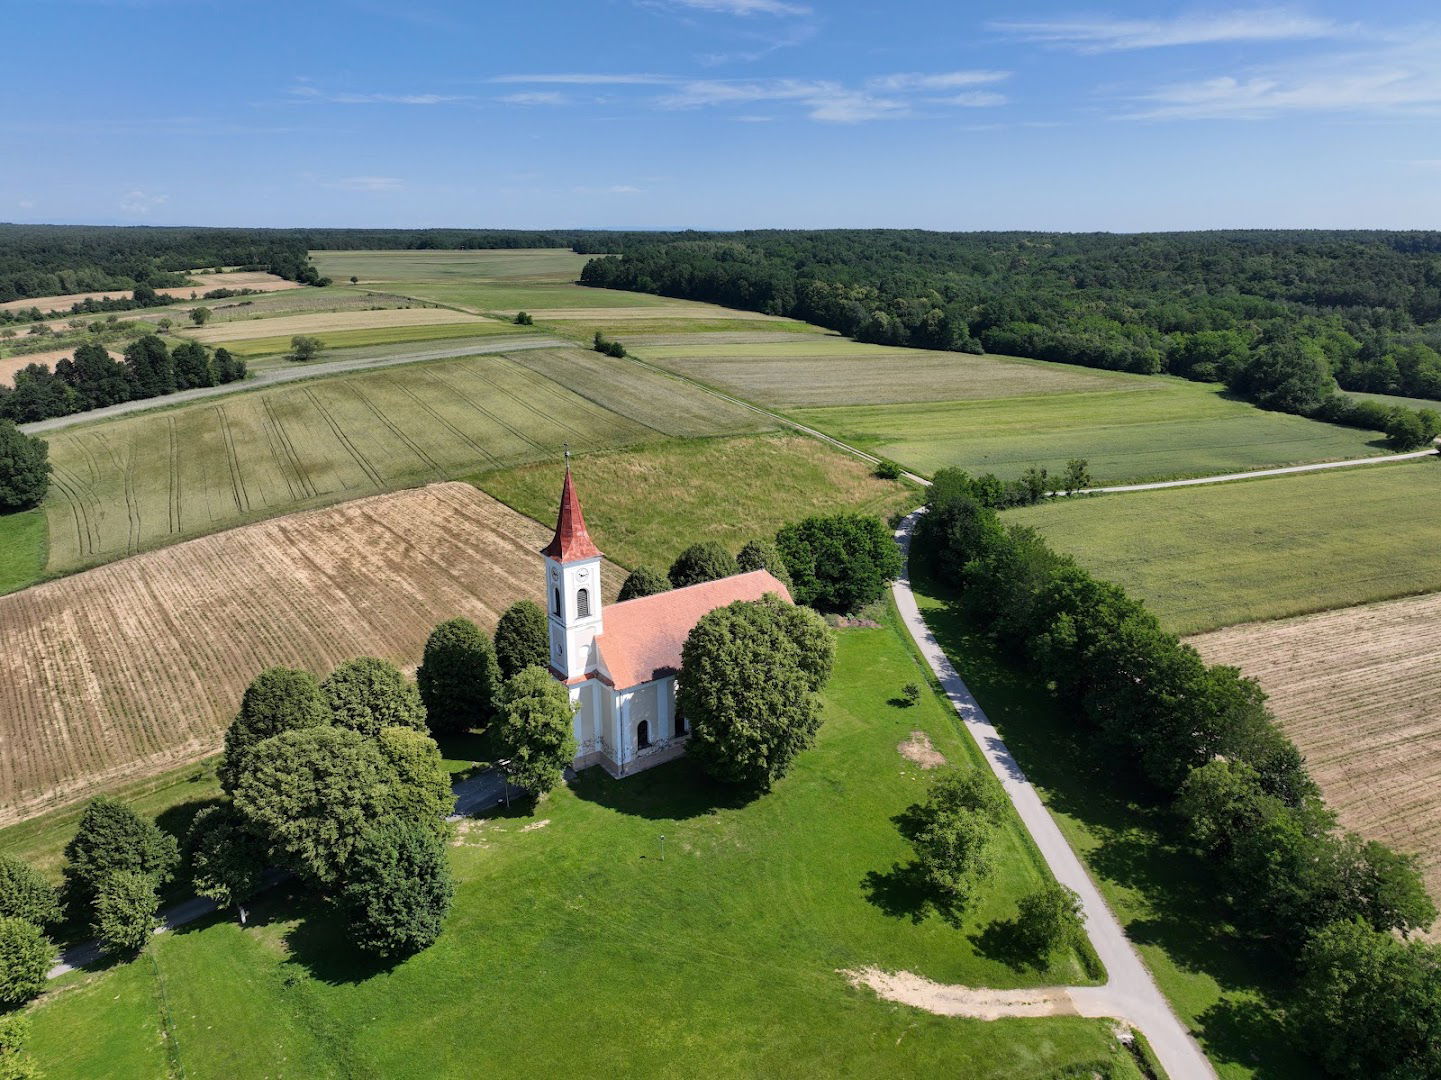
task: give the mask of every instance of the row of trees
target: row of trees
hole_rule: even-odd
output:
[[[751,539],[734,556],[720,541],[702,541],[688,547],[678,555],[665,576],[644,565],[631,572],[618,594],[621,601],[757,570],[768,570],[789,589],[795,602],[826,612],[851,613],[882,597],[886,585],[900,573],[901,557],[889,529],[880,519],[861,513],[811,517],[783,527],[773,540]]]
[[[134,400],[146,399],[187,389],[217,385],[245,379],[247,364],[222,347],[213,352],[197,342],[184,342],[170,349],[158,335],[149,334],[127,345],[121,362],[112,358],[105,347],[95,342],[78,346],[72,358],[59,360],[53,371],[45,364],[31,364],[14,374],[14,388],[0,386],[0,417],[19,423],[32,422]]]
[[[1007,525],[974,497],[974,480],[957,469],[938,472],[918,538],[942,579],[960,589],[962,606],[1006,651],[1029,667],[1074,717],[1132,766],[1144,781],[1173,802],[1189,844],[1208,861],[1241,929],[1259,949],[1278,954],[1297,976],[1305,1006],[1297,1011],[1297,1028],[1335,1076],[1429,1075],[1441,1066],[1441,997],[1435,977],[1419,977],[1441,965],[1441,955],[1431,946],[1400,947],[1393,936],[1429,926],[1437,913],[1421,882],[1415,859],[1338,829],[1295,745],[1273,723],[1260,687],[1231,667],[1207,665],[1119,587],[1095,579],[1028,527]],[[1381,1039],[1366,1024],[1390,1009]]]

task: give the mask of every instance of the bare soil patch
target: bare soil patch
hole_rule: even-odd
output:
[[[1311,770],[1346,827],[1421,856],[1432,896],[1441,897],[1441,684],[1441,592],[1271,622],[1240,625],[1189,638],[1208,662],[1231,664],[1260,681],[1283,728],[1305,754]]]
[[[539,549],[550,531],[464,483],[442,483],[271,520],[156,551],[0,598],[0,747],[0,826],[104,788],[213,753],[248,681],[267,665],[287,665],[324,674],[345,658],[369,653],[407,666],[417,662],[430,629],[445,618],[464,616],[491,630],[504,608],[523,596],[543,601]],[[611,566],[606,583],[613,590],[624,575]]]
[[[994,1020],[1006,1017],[1034,1017],[1078,1015],[1078,1010],[1065,987],[1044,987],[1003,990],[940,984],[910,972],[885,972],[871,967],[857,970],[841,972],[854,987],[868,987],[883,999],[911,1006],[938,1015],[985,1020]]]
[[[405,308],[395,309],[324,312],[229,322],[185,331],[186,336],[204,343],[210,343],[319,333],[329,331],[357,330],[401,326],[464,324],[493,324],[493,320],[447,309],[435,308]]]
[[[33,363],[44,364],[53,369],[57,362],[72,357],[77,346],[0,358],[0,384],[12,384],[15,373]],[[110,353],[114,358],[119,359],[119,351],[111,348]]]
[[[913,731],[908,738],[897,745],[898,752],[907,759],[917,764],[923,769],[928,770],[943,766],[948,762],[945,756],[935,749],[928,735],[921,731]]]

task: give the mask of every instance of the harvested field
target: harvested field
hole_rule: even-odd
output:
[[[1262,682],[1278,720],[1307,756],[1309,767],[1346,827],[1422,857],[1431,896],[1441,898],[1441,677],[1441,593],[1437,593],[1285,620],[1236,626],[1189,639],[1209,662],[1232,664]]]
[[[492,322],[481,317],[440,308],[399,309],[321,312],[261,319],[237,321],[184,330],[185,335],[195,340],[209,344],[249,339],[321,334],[325,332],[444,324],[483,324]]]
[[[245,272],[236,271],[218,275],[214,274],[192,275],[192,285],[160,289],[158,294],[182,300],[189,299],[191,291],[199,294],[219,288],[248,289],[265,292],[304,288],[300,284],[261,271]],[[26,310],[37,307],[44,312],[69,310],[75,303],[87,300],[128,299],[133,295],[133,288],[31,298],[0,303],[0,310]]]
[[[659,333],[628,336],[625,343],[629,346],[696,346],[774,344],[794,343],[796,339],[794,332],[757,331],[735,332],[720,331],[709,333]],[[832,337],[831,333],[815,327],[816,337]]]
[[[1169,630],[1183,634],[1441,590],[1441,565],[1429,540],[1441,529],[1441,459],[1423,458],[1400,463],[1288,475],[1237,482],[1054,501],[1007,512],[1005,519],[1038,528],[1059,551],[1072,555],[1098,577],[1121,584],[1148,604]]]
[[[667,435],[711,435],[763,429],[765,420],[630,363],[579,350],[556,349],[506,355],[491,354],[363,372],[220,397],[165,411],[120,417],[65,429],[49,437],[55,479],[45,506],[49,523],[51,571],[73,569],[264,517],[497,467],[557,457],[566,442],[576,451],[652,441]]]
[[[389,293],[353,290],[347,288],[329,287],[324,289],[311,289],[268,294],[264,296],[239,297],[203,302],[213,313],[210,324],[277,317],[286,314],[423,307],[429,302]]]
[[[566,307],[526,309],[534,319],[542,321],[586,321],[623,322],[630,320],[698,319],[715,318],[741,319],[752,322],[791,322],[783,317],[741,311],[703,303],[669,301],[642,307]],[[518,312],[513,310],[500,313],[512,317]]]
[[[43,364],[53,368],[60,360],[70,358],[78,346],[72,346],[66,348],[0,358],[0,383],[11,384],[15,373],[34,363]],[[114,358],[119,359],[121,350],[112,347],[109,351]]]
[[[592,256],[578,254],[566,248],[518,249],[355,251],[324,250],[311,252],[312,261],[321,272],[340,282],[355,274],[365,283],[378,281],[391,282],[465,280],[552,280],[566,282],[574,280]]]
[[[489,340],[498,336],[534,333],[528,329],[490,320],[476,322],[410,326],[382,325],[370,329],[323,331],[317,333],[328,350],[350,349],[379,345],[405,345],[431,341],[472,338]],[[252,338],[222,343],[235,355],[244,358],[267,356],[282,357],[292,349],[292,335]],[[322,355],[322,360],[333,354]]]
[[[215,751],[249,678],[266,666],[281,664],[324,673],[345,658],[368,653],[413,666],[433,625],[462,615],[491,630],[504,607],[523,597],[542,599],[539,550],[550,531],[464,483],[444,483],[281,518],[168,548],[0,598],[0,620],[6,639],[0,666],[0,824]],[[616,590],[623,573],[612,567],[605,579]]]

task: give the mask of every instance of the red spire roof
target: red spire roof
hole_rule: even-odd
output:
[[[541,550],[541,554],[563,563],[575,560],[597,557],[602,554],[589,537],[578,498],[575,493],[568,461],[567,465],[554,537],[546,547]]]

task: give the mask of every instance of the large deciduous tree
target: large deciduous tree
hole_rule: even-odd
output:
[[[720,541],[703,541],[692,545],[683,550],[670,567],[667,576],[674,587],[679,588],[727,577],[737,573],[736,560]]]
[[[902,564],[899,549],[888,527],[878,518],[858,513],[827,516],[816,516],[783,527],[777,535],[777,545],[791,578],[793,596],[796,602],[835,612],[852,612],[882,597],[886,584],[899,574]]]
[[[455,798],[449,773],[446,769],[437,744],[428,736],[411,728],[389,727],[381,730],[377,738],[377,745],[388,770],[389,812],[399,818],[441,830],[444,820],[454,809]]]
[[[530,600],[521,600],[512,605],[500,617],[495,634],[495,650],[502,677],[508,680],[527,667],[533,666],[546,667],[549,662],[549,647],[547,617],[540,607]]]
[[[185,342],[176,346],[171,355],[175,372],[176,390],[182,390],[215,385],[216,379],[209,353],[205,346],[195,342]]]
[[[94,905],[93,931],[105,953],[117,956],[132,956],[142,951],[160,922],[158,915],[159,903],[155,879],[146,874],[129,871],[118,871],[108,876],[99,888]]]
[[[1017,936],[1022,946],[1037,960],[1044,962],[1056,953],[1078,947],[1085,938],[1085,929],[1079,894],[1056,881],[1024,896],[1019,903],[1019,911],[1016,923]]]
[[[332,713],[315,677],[307,671],[276,667],[264,670],[252,680],[243,695],[239,712],[226,731],[223,754],[217,772],[223,790],[233,794],[249,750],[260,742],[284,731],[317,727],[332,723]]]
[[[667,577],[651,567],[641,566],[631,572],[624,581],[619,592],[618,601],[622,602],[668,591],[672,586]]]
[[[793,585],[784,561],[774,543],[764,539],[757,538],[749,541],[741,548],[736,557],[737,568],[741,572],[751,572],[759,570],[767,570],[789,588]]]
[[[196,893],[212,900],[222,907],[243,904],[259,889],[268,860],[267,846],[247,820],[232,804],[202,808],[193,820],[187,841],[191,863],[191,880]]]
[[[740,601],[707,613],[693,628],[682,648],[683,670],[677,700],[692,728],[688,751],[713,777],[764,791],[786,774],[797,754],[811,745],[822,718],[816,693],[830,676],[834,646],[830,631],[816,613],[796,608],[772,596],[753,602]]]
[[[66,865],[64,873],[71,896],[81,904],[90,904],[109,878],[117,872],[128,872],[150,878],[157,885],[167,880],[178,862],[178,846],[175,839],[125,805],[107,795],[92,800],[85,808],[75,835],[65,848]]]
[[[334,723],[369,736],[377,735],[384,727],[405,726],[423,732],[427,730],[424,705],[416,688],[392,663],[373,657],[360,657],[341,664],[321,684],[321,691],[331,710]]]
[[[0,917],[23,919],[41,927],[49,926],[59,921],[62,913],[57,892],[37,870],[13,855],[0,854]]]
[[[964,771],[952,769],[934,778],[927,801],[911,807],[907,814],[918,865],[932,893],[931,899],[944,917],[954,920],[974,896],[977,889],[994,871],[992,851],[996,830],[1004,811],[1005,797],[993,780],[976,769]]]
[[[12,420],[0,419],[0,514],[36,507],[43,499],[48,489],[52,467],[48,460],[48,446],[44,440],[23,434]]]
[[[175,392],[177,388],[173,361],[163,340],[154,334],[149,334],[131,343],[124,351],[124,361],[135,398],[148,398]]]
[[[487,728],[493,716],[493,703],[501,678],[493,642],[471,621],[462,617],[438,624],[429,636],[416,679],[430,731],[437,734]]]
[[[391,811],[390,773],[376,741],[348,728],[325,726],[283,732],[254,746],[234,791],[235,806],[295,871],[323,888],[337,883],[361,832]]]
[[[573,710],[567,690],[544,669],[532,666],[522,670],[505,683],[495,726],[495,742],[498,754],[509,762],[505,769],[509,778],[537,799],[560,783],[564,769],[575,759],[576,747],[573,730]]]
[[[55,964],[56,952],[54,946],[38,926],[22,918],[3,916],[0,920],[0,1006],[15,1007],[23,1004],[42,992],[48,979],[49,970]],[[0,1077],[4,1076],[2,1059],[0,1059]]]
[[[384,957],[403,956],[426,948],[438,938],[454,892],[445,843],[435,832],[413,823],[389,821],[367,829],[356,844],[339,897],[352,940],[365,951]]]

